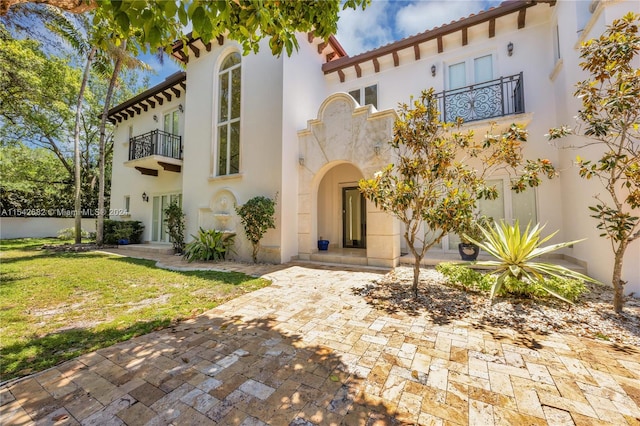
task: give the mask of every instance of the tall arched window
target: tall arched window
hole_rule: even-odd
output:
[[[239,173],[240,151],[240,129],[241,75],[241,54],[232,52],[223,62],[219,74],[219,113],[217,129],[217,175],[219,176]]]

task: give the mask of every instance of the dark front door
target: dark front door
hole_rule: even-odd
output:
[[[365,199],[357,187],[348,187],[343,189],[342,193],[343,207],[343,247],[348,248],[366,248],[366,208]]]

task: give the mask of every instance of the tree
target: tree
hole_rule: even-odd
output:
[[[96,56],[97,46],[92,46],[84,35],[82,30],[76,26],[63,13],[52,13],[53,19],[49,23],[48,27],[53,31],[59,35],[73,47],[80,55],[85,56],[86,60],[76,104],[75,113],[75,121],[73,134],[74,144],[74,215],[75,219],[74,226],[75,231],[74,238],[76,244],[80,244],[82,237],[82,177],[81,170],[80,137],[82,113],[85,92],[90,74],[92,65]],[[80,18],[83,29],[89,29],[88,20]]]
[[[0,174],[2,178],[0,184],[0,207],[3,216],[22,216],[18,211],[39,211],[38,215],[57,213],[58,209],[70,210],[73,204],[69,189],[72,185],[72,181],[67,172],[57,158],[51,151],[44,148],[31,148],[19,143],[3,147],[0,151]]]
[[[78,99],[83,73],[79,66],[79,59],[86,64],[84,57],[70,56],[56,57],[61,50],[59,45],[51,45],[57,38],[49,37],[45,46],[32,39],[21,40],[14,37],[0,25],[0,67],[3,71],[0,75],[0,145],[3,149],[21,143],[28,149],[44,148],[50,150],[69,176],[62,178],[46,171],[37,177],[43,187],[36,190],[48,191],[50,186],[60,193],[60,200],[72,199],[73,183],[78,169],[74,163],[74,146]],[[96,59],[93,63],[85,92],[79,124],[80,169],[81,175],[81,204],[83,213],[97,208],[98,179],[97,165],[100,115],[103,109],[102,100],[108,89],[103,77],[106,69],[104,62]],[[116,102],[132,97],[133,92],[139,92],[139,77],[135,72],[129,71],[121,74],[120,82],[114,94]],[[11,185],[3,185],[3,198],[11,200],[16,208],[34,205],[22,196],[23,191]],[[105,150],[106,168],[105,197],[108,197],[109,159],[112,152],[111,127],[107,125]],[[62,201],[53,208],[74,210],[74,206]],[[64,181],[64,186],[58,183]]]
[[[185,215],[177,201],[173,201],[164,209],[165,221],[167,230],[172,242],[175,253],[182,254],[185,246],[184,239],[185,219]]]
[[[96,232],[96,244],[101,245],[103,242],[103,236],[105,208],[105,198],[104,194],[106,177],[105,173],[107,132],[108,112],[111,106],[114,91],[121,71],[123,67],[131,69],[136,68],[147,69],[148,66],[134,56],[138,53],[135,46],[128,45],[126,39],[121,45],[112,45],[108,53],[113,59],[114,63],[106,94],[104,100],[103,108],[100,119],[99,158],[98,162],[99,166],[99,178],[98,201]]]
[[[127,40],[131,43],[138,43],[141,49],[167,48],[173,41],[186,38],[182,33],[184,26],[191,23],[194,37],[200,37],[204,40],[212,40],[221,35],[240,42],[246,52],[258,50],[260,40],[267,37],[273,54],[279,55],[284,48],[289,56],[297,45],[296,32],[313,32],[316,36],[326,39],[337,32],[338,11],[342,2],[344,8],[365,8],[370,0],[285,1],[271,0],[225,1],[207,2],[201,1],[185,2],[142,0],[133,2],[82,0],[46,0],[47,4],[75,13],[94,12],[94,27],[103,29],[110,34],[110,41],[117,43]],[[6,14],[10,9],[22,3],[42,3],[44,0],[5,0],[0,3],[0,15]]]
[[[479,199],[496,199],[498,189],[487,185],[487,177],[501,169],[513,176],[512,189],[519,192],[530,186],[539,186],[541,174],[551,178],[556,174],[554,167],[548,160],[524,161],[521,144],[526,141],[527,132],[515,125],[511,125],[507,131],[498,135],[487,134],[481,144],[475,143],[473,132],[461,132],[462,119],[455,123],[444,123],[440,121],[433,89],[422,92],[421,97],[411,105],[401,104],[398,117],[394,124],[394,137],[390,144],[396,156],[397,162],[376,173],[372,179],[362,179],[359,184],[361,192],[379,208],[397,217],[405,226],[404,238],[414,259],[413,293],[417,297],[420,267],[420,263],[427,251],[442,240],[447,233],[458,233],[461,228],[468,227]],[[481,169],[472,168],[468,163],[474,159]]]
[[[590,78],[579,82],[574,95],[581,99],[582,109],[577,112],[578,128],[575,132],[566,126],[550,130],[549,139],[557,139],[573,133],[588,137],[591,141],[576,147],[597,146],[601,155],[598,159],[584,159],[578,156],[576,160],[580,178],[599,180],[606,193],[594,195],[595,203],[589,207],[592,217],[597,219],[601,237],[609,239],[614,256],[612,283],[614,290],[613,306],[616,313],[621,313],[624,305],[624,287],[626,283],[622,278],[624,256],[629,245],[640,237],[640,69],[634,68],[640,49],[640,37],[638,30],[640,15],[629,13],[622,18],[614,21],[599,38],[587,41],[581,47],[582,69],[590,73]]]
[[[253,248],[252,253],[253,262],[256,263],[261,240],[265,232],[269,229],[274,229],[275,225],[274,218],[276,201],[266,197],[260,196],[256,196],[247,201],[243,206],[236,207],[236,211],[240,217],[247,237],[251,243]]]

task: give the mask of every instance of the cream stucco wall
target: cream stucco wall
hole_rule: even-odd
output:
[[[251,260],[251,246],[245,236],[239,218],[235,212],[234,205],[241,205],[254,196],[276,197],[281,190],[282,148],[282,61],[272,56],[266,42],[261,46],[260,53],[242,56],[240,155],[240,174],[215,177],[215,161],[217,157],[216,128],[218,113],[218,72],[225,57],[232,52],[243,52],[236,42],[225,40],[223,47],[213,43],[214,47],[211,52],[198,58],[191,58],[187,67],[188,83],[185,141],[184,166],[183,206],[187,219],[187,235],[196,234],[200,226],[216,228],[221,225],[216,215],[222,213],[218,202],[225,193],[229,202],[224,211],[232,216],[225,224],[225,228],[236,233],[236,257],[243,260]],[[269,230],[262,240],[261,260],[280,263],[280,233],[276,230]],[[276,227],[281,228],[280,214],[283,203],[278,203],[276,214]]]
[[[610,283],[613,269],[613,257],[610,241],[598,236],[600,232],[596,227],[597,221],[589,216],[588,206],[595,203],[594,195],[604,194],[603,189],[596,180],[587,181],[579,177],[577,168],[572,164],[577,154],[586,159],[598,159],[600,152],[598,148],[583,146],[589,140],[579,137],[569,137],[557,144],[562,147],[576,146],[580,149],[560,149],[560,162],[562,170],[561,182],[563,213],[562,227],[565,240],[588,238],[585,242],[576,245],[566,251],[570,256],[585,261],[590,275],[605,283]],[[577,82],[590,77],[580,69],[579,46],[581,42],[598,36],[604,32],[606,25],[630,11],[640,12],[640,4],[636,2],[612,1],[601,1],[593,14],[585,14],[583,2],[559,1],[553,19],[560,22],[561,60],[556,73],[553,77],[553,87],[554,99],[557,106],[557,114],[550,127],[565,124],[572,127],[576,125],[575,115],[581,107],[580,101],[573,96]],[[627,250],[624,263],[623,278],[628,281],[624,292],[640,294],[640,241],[636,240]],[[581,12],[582,19],[574,11]],[[634,214],[640,217],[640,209]],[[640,59],[635,66],[640,67]]]
[[[173,193],[180,193],[182,189],[183,174],[163,170],[161,166],[153,167],[159,169],[157,177],[142,175],[137,169],[124,165],[128,161],[129,149],[129,134],[131,126],[133,136],[138,136],[151,131],[163,128],[163,115],[177,109],[180,104],[185,105],[185,96],[184,91],[180,98],[173,96],[171,101],[164,101],[162,106],[157,103],[155,108],[151,108],[117,124],[114,133],[113,166],[110,205],[111,210],[124,209],[126,196],[130,196],[130,217],[111,216],[110,219],[135,220],[142,221],[146,226],[142,237],[143,241],[150,241],[152,234],[152,196]],[[186,147],[184,135],[185,114],[180,113],[179,131],[183,137],[183,146]],[[149,202],[144,202],[142,198],[143,192],[149,196]],[[158,118],[156,122],[154,115]]]

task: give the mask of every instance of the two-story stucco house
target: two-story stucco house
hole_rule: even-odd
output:
[[[209,41],[190,39],[186,50],[182,44],[174,45],[174,56],[187,65],[185,70],[109,111],[111,120],[116,123],[111,208],[129,210],[130,218],[145,223],[144,241],[156,243],[169,242],[163,223],[163,208],[174,199],[180,200],[186,216],[187,235],[197,233],[199,227],[235,232],[237,259],[250,260],[251,252],[234,209],[256,195],[277,197],[277,228],[268,232],[262,242],[261,260],[279,263],[293,259],[312,260],[318,257],[317,239],[330,240],[327,260],[389,267],[397,265],[405,250],[400,223],[364,200],[357,190],[358,179],[369,177],[393,160],[387,143],[392,137],[396,106],[432,86],[439,94],[441,112],[448,121],[459,116],[481,136],[493,121],[501,128],[515,122],[528,128],[529,138],[525,154],[532,158],[548,158],[562,170],[559,178],[519,195],[510,192],[507,176],[493,176],[501,191],[500,199],[479,206],[493,217],[547,223],[546,231],[560,230],[554,242],[588,238],[586,242],[565,250],[563,256],[586,267],[589,274],[605,282],[610,281],[613,259],[608,241],[600,238],[587,208],[599,190],[597,183],[581,180],[571,164],[577,152],[555,147],[544,136],[551,127],[573,123],[580,104],[573,96],[575,82],[585,77],[579,67],[579,44],[602,33],[607,24],[631,10],[639,12],[639,3],[632,1],[513,1],[355,56],[348,56],[335,38],[324,41],[307,34],[299,34],[300,50],[291,56],[273,57],[265,43],[259,53],[242,56],[239,44],[223,37]],[[640,292],[640,243],[627,251],[624,277],[629,280],[626,292]],[[457,236],[449,236],[426,255],[434,257],[457,250]]]

